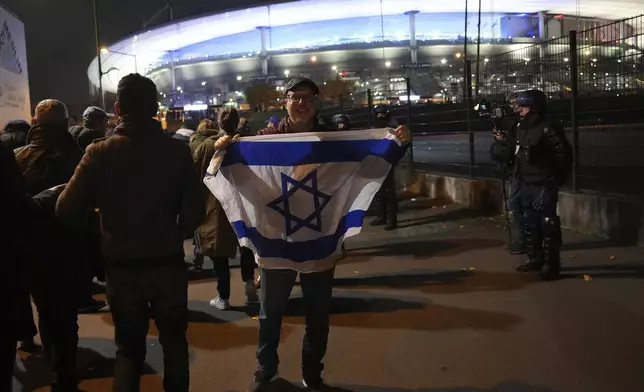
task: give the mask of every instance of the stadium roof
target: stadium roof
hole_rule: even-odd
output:
[[[383,15],[400,15],[414,9],[422,13],[453,13],[464,12],[464,1],[391,0],[320,0],[305,0],[203,16],[168,24],[145,31],[111,45],[108,53],[101,55],[103,70],[106,74],[103,78],[104,89],[115,92],[118,79],[124,75],[135,71],[135,67],[140,72],[159,62],[169,51],[174,51],[188,46],[222,37],[255,31],[258,26],[278,27],[297,24],[364,17],[379,17]],[[502,15],[506,13],[532,13],[542,11],[552,14],[579,15],[585,17],[608,19],[621,19],[633,16],[644,8],[644,0],[578,0],[541,0],[491,0],[482,4],[482,12]],[[94,85],[98,84],[98,65],[96,57],[88,67],[88,76]],[[475,22],[477,10],[475,2],[470,2],[469,18]],[[242,53],[247,48],[239,48]]]

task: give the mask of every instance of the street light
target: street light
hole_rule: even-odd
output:
[[[202,81],[201,85],[204,86],[206,86],[207,82],[206,81]]]
[[[388,69],[389,68],[391,67],[391,63],[390,61],[386,61],[385,65]]]
[[[317,57],[316,56],[312,56],[310,59],[312,63],[315,63],[317,61]]]
[[[134,61],[135,73],[138,73],[137,56],[133,54],[125,53],[111,50],[106,47],[104,47],[100,49],[100,53],[104,54],[111,53],[117,54],[125,56],[133,57]]]
[[[333,65],[332,68],[333,71],[337,71],[337,66],[335,65]]]
[[[242,76],[237,76],[237,81],[241,81],[242,80]]]
[[[288,69],[284,71],[284,75],[287,77],[289,76],[290,72]]]
[[[447,60],[445,59],[441,59],[441,64],[446,64]]]

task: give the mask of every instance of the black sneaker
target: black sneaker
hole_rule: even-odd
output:
[[[331,391],[332,389],[331,387],[324,383],[325,382],[321,379],[320,379],[316,381],[310,381],[308,382],[305,380],[302,381],[303,386],[309,391],[314,392],[322,392]]]
[[[508,248],[509,253],[514,255],[521,254],[525,254],[525,246],[523,242],[519,241],[514,241],[516,242],[511,243],[509,247]]]
[[[270,378],[260,377],[256,376],[253,382],[246,390],[246,392],[265,392],[270,390],[271,383],[279,376],[276,375]]]
[[[86,303],[78,307],[78,313],[81,314],[95,313],[101,310],[107,306],[107,303],[104,301],[92,299]]]

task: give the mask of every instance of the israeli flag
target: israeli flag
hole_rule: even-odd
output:
[[[245,137],[229,145],[225,151],[217,151],[203,181],[221,203],[239,239],[240,245],[253,249],[258,265],[263,268],[292,269],[302,272],[320,271],[334,266],[345,238],[356,235],[360,232],[364,215],[376,193],[390,170],[405,153],[405,149],[388,128],[358,131],[305,133]]]

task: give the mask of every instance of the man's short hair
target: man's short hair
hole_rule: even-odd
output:
[[[137,73],[134,74],[130,74],[124,77],[119,81],[117,89],[117,101],[119,105],[121,115],[127,115],[145,118],[152,118],[158,113],[158,95],[156,86],[153,81]]]
[[[39,124],[46,124],[59,123],[68,120],[68,112],[67,108],[64,103],[60,101],[52,99],[47,99],[42,101],[36,106],[34,116]]]

